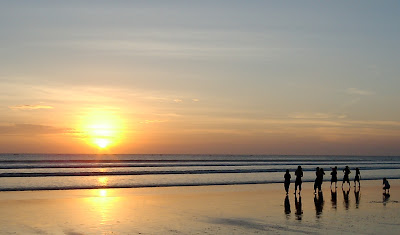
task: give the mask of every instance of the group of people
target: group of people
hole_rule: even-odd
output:
[[[314,184],[314,193],[316,193],[318,188],[318,191],[321,191],[323,180],[323,178],[325,174],[324,169],[322,168],[317,167],[315,172],[316,176],[316,178]],[[299,194],[301,191],[301,189],[303,173],[301,166],[298,166],[298,167],[295,172],[296,179],[295,182],[295,193],[294,191],[295,195],[297,191],[297,188],[299,188]],[[338,169],[336,165],[333,169],[332,167],[331,176],[331,189],[334,182],[335,188],[337,188],[337,179]],[[350,188],[350,184],[349,175],[351,173],[350,168],[347,166],[343,169],[344,175],[342,183],[342,187],[343,189],[343,184],[347,182]],[[286,193],[287,193],[288,195],[291,177],[288,168],[284,176],[285,182],[284,180],[284,185]],[[356,187],[358,181],[358,186],[360,189],[360,182],[361,176],[359,168],[356,168],[355,171],[356,171],[354,181],[354,187]],[[385,177],[384,182],[385,180],[387,181]]]

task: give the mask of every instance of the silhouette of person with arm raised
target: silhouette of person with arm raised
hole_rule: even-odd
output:
[[[303,171],[301,167],[302,166],[298,166],[298,167],[295,172],[296,179],[295,182],[295,193],[296,195],[297,187],[299,187],[299,194],[301,193],[302,179],[303,175]]]
[[[333,167],[335,168],[332,168],[332,172],[330,173],[331,175],[331,183],[330,187],[332,190],[332,184],[335,183],[335,188],[337,188],[337,166]]]
[[[361,177],[359,168],[357,166],[356,171],[355,175],[356,173],[354,180],[354,187],[356,187],[356,183],[358,182],[359,186],[360,189],[360,179]]]
[[[342,184],[342,188],[343,190],[343,185],[346,181],[349,185],[350,188],[349,174],[351,173],[351,172],[348,166],[346,166],[344,170],[343,168],[344,175]]]
[[[289,191],[289,188],[291,176],[288,169],[287,169],[285,174],[284,176],[285,182],[284,180],[284,185],[286,193],[287,195]]]

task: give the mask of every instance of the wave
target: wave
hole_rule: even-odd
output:
[[[158,184],[142,184],[120,185],[116,185],[100,186],[96,185],[84,186],[61,186],[63,187],[57,186],[31,187],[9,188],[0,188],[0,191],[33,191],[56,190],[67,190],[90,189],[105,189],[128,188],[134,188],[167,187],[174,187],[197,186],[210,186],[233,185],[242,185],[261,184],[265,184],[282,183],[282,181],[251,181],[237,182],[231,181],[233,182],[218,182],[186,183],[182,183],[176,184],[172,183]],[[363,179],[363,181],[368,180],[381,180],[381,177],[369,177]],[[385,177],[388,179],[400,179],[400,176],[393,176],[391,177]],[[303,180],[303,182],[314,182],[314,180]]]
[[[22,172],[12,173],[0,173],[0,178],[3,177],[48,177],[71,176],[104,176],[127,175],[169,175],[173,174],[177,175],[188,174],[220,174],[231,173],[235,174],[240,173],[262,173],[281,172],[285,172],[286,168],[282,168],[278,169],[232,169],[220,170],[222,169],[214,170],[172,170],[136,171],[125,171],[105,172],[101,171],[93,172],[44,172],[26,173]],[[360,167],[359,170],[389,170],[400,169],[400,165],[396,167],[392,166],[386,167]],[[306,172],[314,171],[314,168],[304,168],[303,171]]]

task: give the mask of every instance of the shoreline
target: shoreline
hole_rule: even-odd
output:
[[[272,233],[282,234],[301,233],[376,233],[395,234],[400,228],[400,217],[398,212],[400,208],[400,180],[390,180],[391,187],[391,196],[385,200],[382,194],[382,180],[361,181],[361,188],[358,199],[353,186],[342,191],[340,182],[335,198],[329,188],[329,183],[324,182],[321,201],[313,192],[313,183],[303,183],[301,199],[293,194],[294,184],[290,185],[290,192],[287,198],[282,183],[274,184],[171,187],[102,189],[39,191],[16,191],[0,192],[0,207],[2,211],[0,218],[0,234],[16,233],[21,234],[102,234],[106,233],[121,234],[205,234],[243,234]],[[301,206],[299,209],[299,198]]]

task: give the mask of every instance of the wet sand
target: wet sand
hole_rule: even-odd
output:
[[[362,187],[358,195],[352,186],[347,194],[348,187],[346,184],[344,194],[339,185],[336,196],[331,194],[328,182],[324,182],[322,198],[314,197],[313,183],[304,183],[301,200],[293,194],[294,183],[291,184],[290,193],[286,199],[283,184],[219,186],[119,189],[47,191],[8,192],[0,192],[0,234],[67,234],[71,235],[86,234],[267,234],[313,233],[370,234],[397,234],[400,230],[400,180],[390,180],[391,186],[390,197],[385,199],[382,194],[382,181],[362,181]]]

